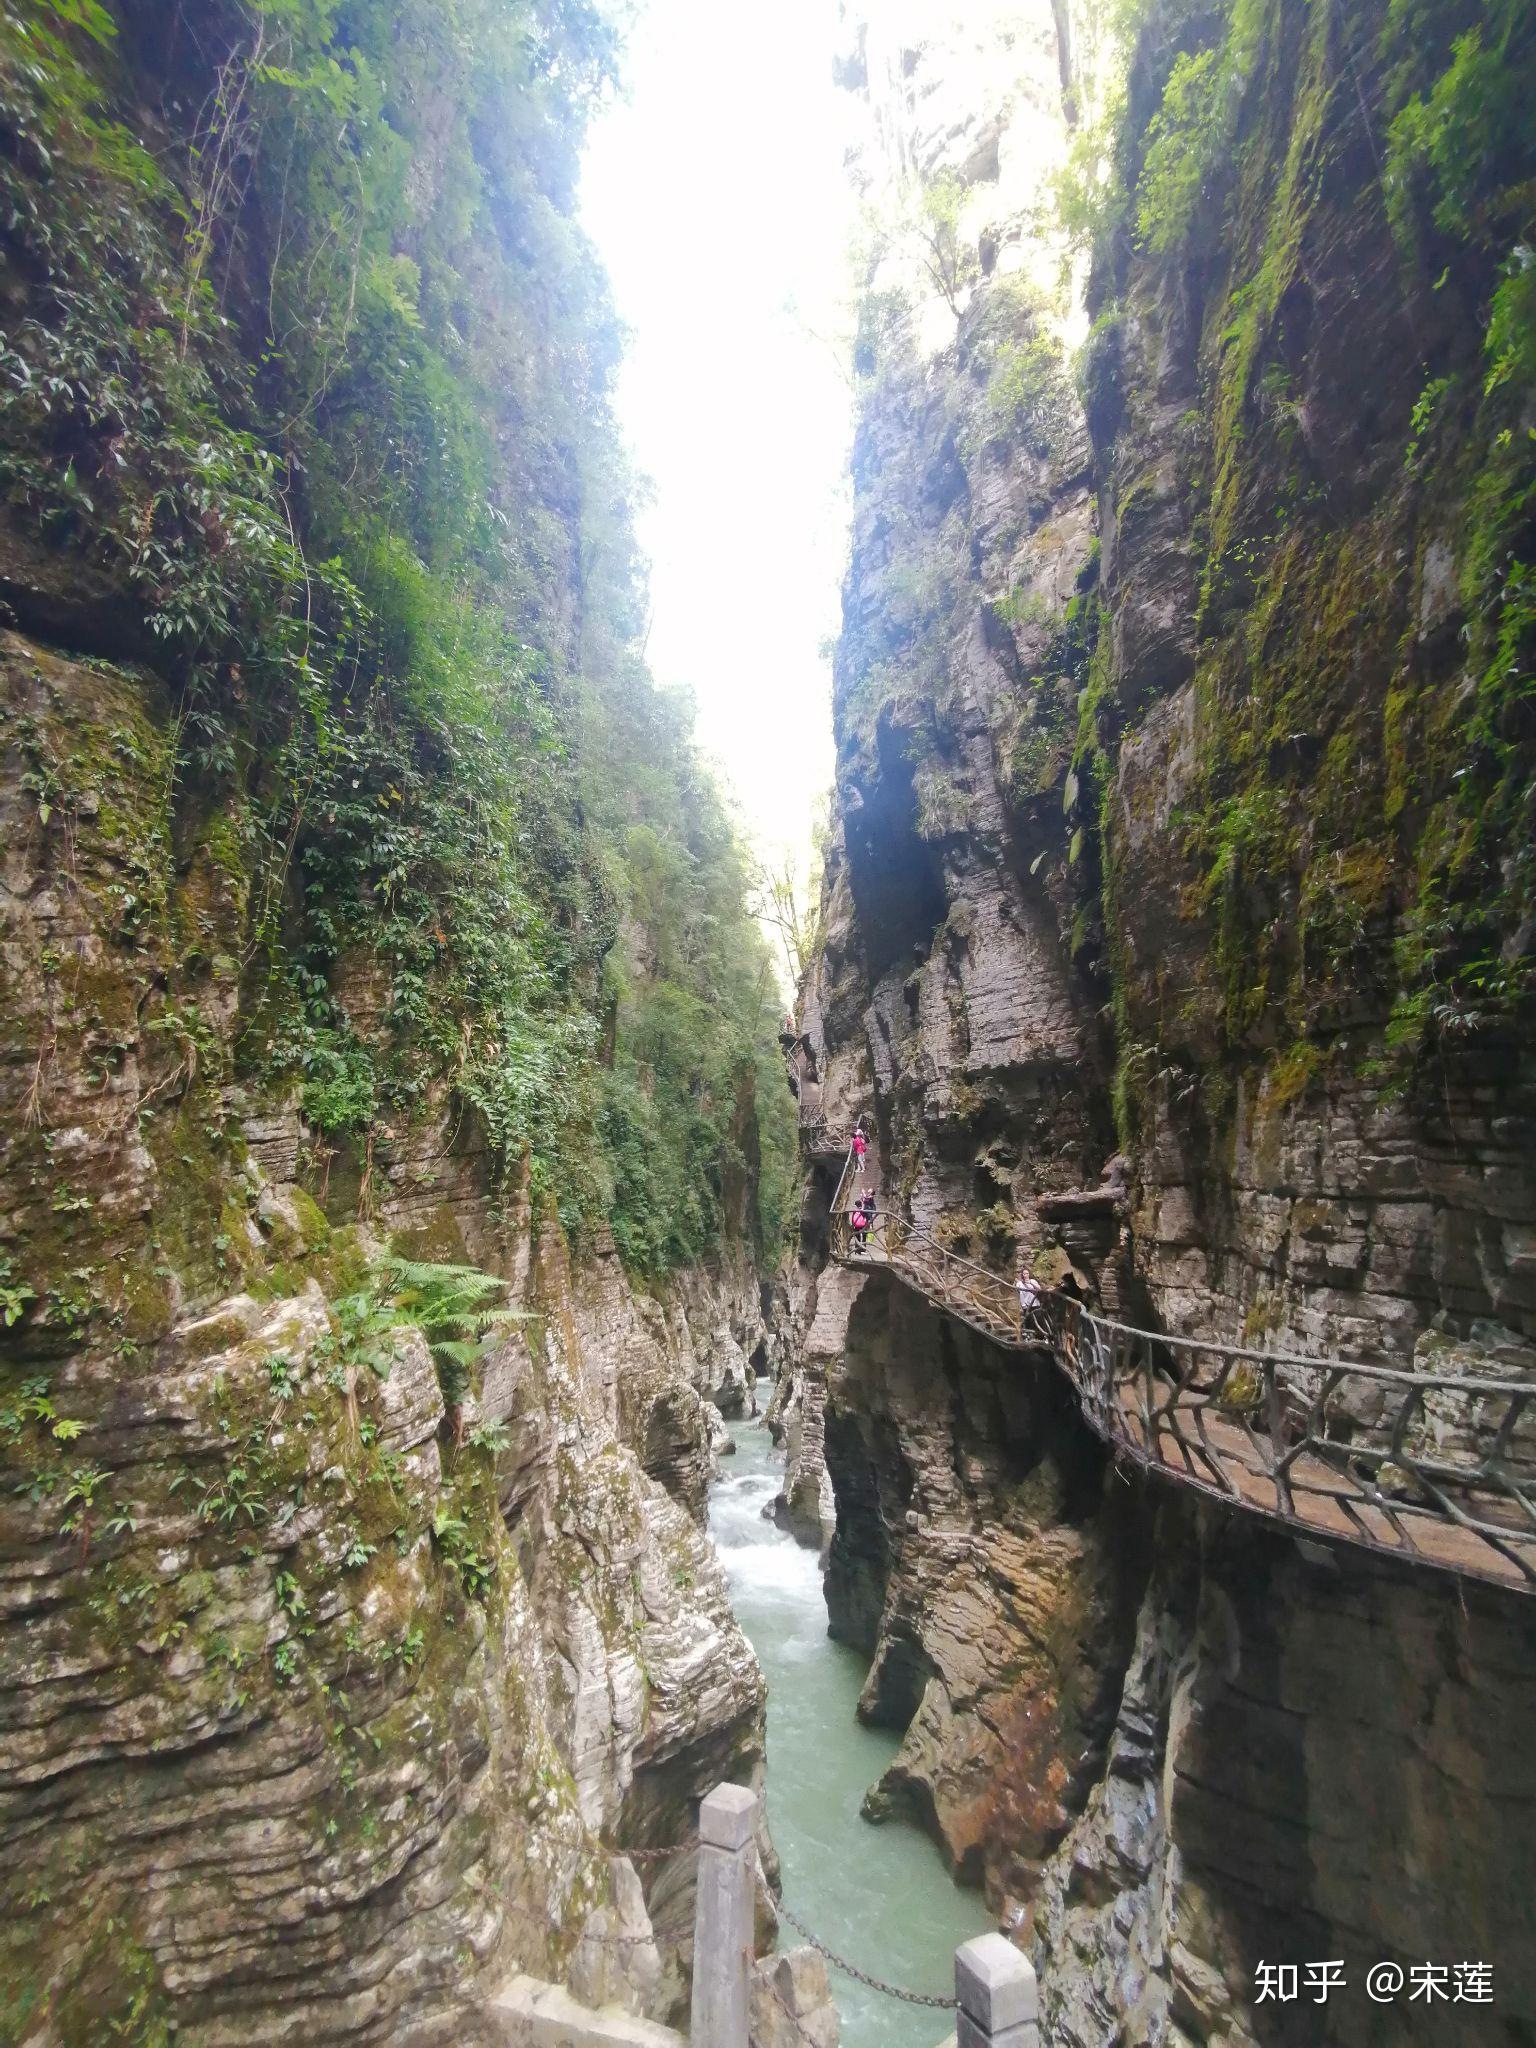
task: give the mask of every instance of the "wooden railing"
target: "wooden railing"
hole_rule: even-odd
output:
[[[1027,1310],[1007,1277],[950,1249],[922,1227],[880,1215],[866,1233],[854,1233],[844,1196],[850,1175],[845,1167],[832,1220],[832,1255],[851,1267],[879,1265],[949,1314],[1009,1349],[1049,1351],[1073,1384],[1085,1419],[1120,1457],[1210,1498],[1327,1541],[1358,1545],[1417,1564],[1536,1593],[1536,1380],[1485,1378],[1293,1355],[1143,1330],[1098,1315],[1070,1296],[1051,1292]]]
[[[802,1148],[808,1155],[826,1158],[848,1155],[852,1136],[851,1129],[844,1125],[829,1122],[817,1113],[802,1110],[799,1119],[799,1135]]]

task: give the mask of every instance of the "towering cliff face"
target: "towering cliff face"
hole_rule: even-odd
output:
[[[865,390],[855,438],[853,550],[837,664],[838,789],[819,958],[802,1002],[825,1117],[836,1126],[864,1111],[877,1133],[885,1200],[960,1249],[1039,1237],[1038,1198],[1082,1186],[1113,1149],[1112,1123],[1092,1073],[1098,1030],[1060,943],[1055,909],[1037,874],[1060,808],[1021,794],[1021,758],[1042,778],[1068,742],[1075,684],[1068,674],[1025,680],[1049,627],[1080,618],[1094,540],[1089,441],[1065,371],[1061,250],[1041,240],[1030,213],[1069,140],[1055,20],[1002,8],[984,21],[857,31],[846,75],[867,100],[868,132],[856,171],[877,228],[857,350]],[[1114,1704],[1137,1594],[1140,1548],[1118,1501],[1106,1505],[1096,1448],[1054,1383],[872,1274],[820,1269],[835,1162],[820,1167],[807,1194],[797,1304],[799,1403],[825,1415],[825,1455],[837,1502],[826,1584],[833,1629],[874,1653],[861,1711],[908,1731],[871,1810],[899,1803],[931,1820],[959,1871],[1024,1895],[1083,1795]],[[791,1466],[790,1492],[810,1493],[815,1473]]]
[[[1532,59],[1515,10],[1493,10],[1469,42],[1457,10],[1149,9],[1127,54],[1126,85],[1060,9],[961,23],[920,9],[890,47],[857,35],[845,80],[868,100],[870,139],[857,171],[879,224],[862,305],[853,547],[837,666],[838,783],[820,956],[802,998],[823,1117],[877,1130],[885,1206],[983,1263],[1028,1259],[1138,1323],[1320,1355],[1536,1371],[1532,1178],[1530,609],[1530,146],[1508,96]],[[837,1506],[827,1588],[832,1621],[875,1655],[864,1710],[909,1726],[885,1786],[930,1819],[953,1856],[1028,1909],[1052,2042],[1471,2039],[1468,2013],[1370,2004],[1359,1980],[1376,1959],[1496,1958],[1499,2012],[1471,2017],[1512,2042],[1536,2015],[1519,1814],[1523,1775],[1501,1740],[1536,1671],[1528,1602],[1293,1544],[1099,1471],[1086,1430],[1029,1359],[997,1352],[873,1271],[857,1283],[824,1263],[832,1162],[813,1166],[803,1217],[796,1322]],[[1255,2003],[1257,1961],[1347,1954],[1353,1988],[1322,2011]],[[1083,311],[1054,223],[1095,231]],[[1068,161],[1059,210],[1037,173]]]
[[[686,1862],[637,1870],[607,1847],[677,1842],[703,1790],[761,1766],[763,1685],[700,1527],[713,1401],[743,1398],[747,1356],[770,1348],[757,1269],[783,1123],[776,1049],[754,1024],[758,959],[732,840],[679,727],[628,648],[630,546],[602,397],[614,354],[598,276],[570,218],[581,112],[612,58],[606,28],[579,8],[245,5],[103,8],[9,8],[1,25],[0,522],[0,1119],[0,1537],[6,1621],[0,1647],[0,2038],[25,2043],[474,2040],[477,2001],[515,1967],[660,2013],[680,2004],[692,1921]]]

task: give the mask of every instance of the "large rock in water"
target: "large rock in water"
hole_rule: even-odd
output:
[[[863,1283],[863,1275],[835,1266],[824,1269],[800,1303],[797,1318],[800,1328],[793,1359],[777,1383],[767,1419],[786,1455],[784,1486],[772,1505],[776,1521],[803,1544],[826,1555],[836,1525],[833,1492],[825,1455],[825,1417],[828,1379],[842,1353],[849,1318]]]
[[[751,2048],[837,2048],[841,2029],[825,1962],[813,1948],[799,1947],[760,1959],[754,1966],[751,1989],[750,2028]]]
[[[715,1474],[718,1475],[718,1461],[721,1457],[734,1455],[736,1448],[735,1440],[724,1418],[712,1403],[704,1402],[704,1410]]]
[[[787,1372],[782,1383],[786,1391],[778,1411],[786,1460],[784,1486],[771,1504],[774,1521],[804,1545],[825,1555],[834,1528],[834,1500],[824,1455],[824,1415],[826,1388],[823,1376],[797,1366]]]
[[[685,1274],[649,1294],[629,1287],[610,1236],[599,1234],[596,1254],[576,1298],[576,1322],[588,1354],[601,1361],[601,1393],[619,1432],[649,1472],[703,1524],[715,1449],[715,1419],[755,1412],[755,1374],[749,1354],[766,1355],[779,1341],[764,1314],[761,1288],[744,1255],[733,1264]]]
[[[709,1400],[723,1417],[733,1419],[756,1413],[756,1373],[729,1326],[721,1324],[707,1338],[705,1374]]]
[[[1112,1717],[1134,1596],[1133,1523],[1101,1499],[1102,1461],[1048,1364],[1011,1357],[943,1319],[882,1275],[868,1277],[849,1322],[844,1360],[829,1389],[826,1439],[839,1510],[828,1562],[827,1597],[833,1633],[874,1652],[858,1708],[863,1719],[905,1730],[900,1750],[864,1804],[870,1819],[905,1811],[930,1825],[959,1876],[988,1880],[995,1894],[1027,1892],[1088,1788],[1087,1766]]]

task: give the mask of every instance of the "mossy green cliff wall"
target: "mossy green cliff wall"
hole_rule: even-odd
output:
[[[700,1791],[760,1759],[762,1686],[698,1524],[710,1442],[702,1396],[740,1385],[745,1354],[768,1342],[757,1268],[774,1257],[789,1114],[739,852],[680,723],[631,652],[637,585],[605,394],[618,346],[597,269],[571,218],[581,125],[615,55],[605,23],[575,6],[77,5],[10,7],[0,28],[0,822],[0,1534],[5,1620],[0,1656],[0,2038],[21,2043],[473,2040],[475,2003],[498,1973],[522,1966],[658,2011],[677,2007],[691,1919],[685,1886],[648,1907],[633,1868],[600,1845],[677,1839]],[[488,1324],[432,1322],[443,1284],[420,1265],[466,1264]]]
[[[877,1131],[886,1205],[1006,1273],[1019,1253],[1136,1322],[1307,1353],[1536,1374],[1536,1076],[1531,1061],[1533,404],[1529,9],[1245,1],[1130,10],[1123,86],[1071,9],[983,9],[962,32],[936,14],[897,47],[873,13],[844,68],[873,117],[855,176],[877,213],[859,329],[853,539],[836,673],[838,782],[820,951],[801,999],[825,1116]],[[877,1656],[864,1710],[908,1731],[888,1785],[1017,1910],[1043,1972],[1043,2036],[1052,2043],[1472,2040],[1486,2015],[1371,2008],[1358,1979],[1379,1956],[1497,1955],[1504,1989],[1494,2037],[1519,2041],[1535,2013],[1520,1814],[1528,1777],[1506,1734],[1536,1671],[1530,1603],[1291,1544],[1093,1473],[1093,1445],[1019,1362],[892,1295],[886,1277],[826,1267],[829,1171],[812,1169],[795,1293],[802,1408],[821,1414],[837,1512],[828,1583],[833,1611]],[[1254,2000],[1260,1958],[1358,1958],[1351,1997],[1298,2017]],[[1029,1726],[1037,1800],[1020,1804],[1005,1727]],[[1041,1514],[1044,1473],[1080,1478]]]

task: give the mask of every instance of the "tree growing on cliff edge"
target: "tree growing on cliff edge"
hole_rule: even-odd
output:
[[[924,185],[919,195],[914,232],[923,269],[956,318],[961,314],[967,292],[980,272],[979,256],[961,227],[968,187],[952,173],[946,172]]]
[[[759,921],[775,934],[789,990],[799,989],[811,964],[820,935],[819,874],[824,855],[825,827],[818,832],[815,869],[808,877],[787,849],[774,858],[760,857],[754,863],[752,882],[752,906]]]

